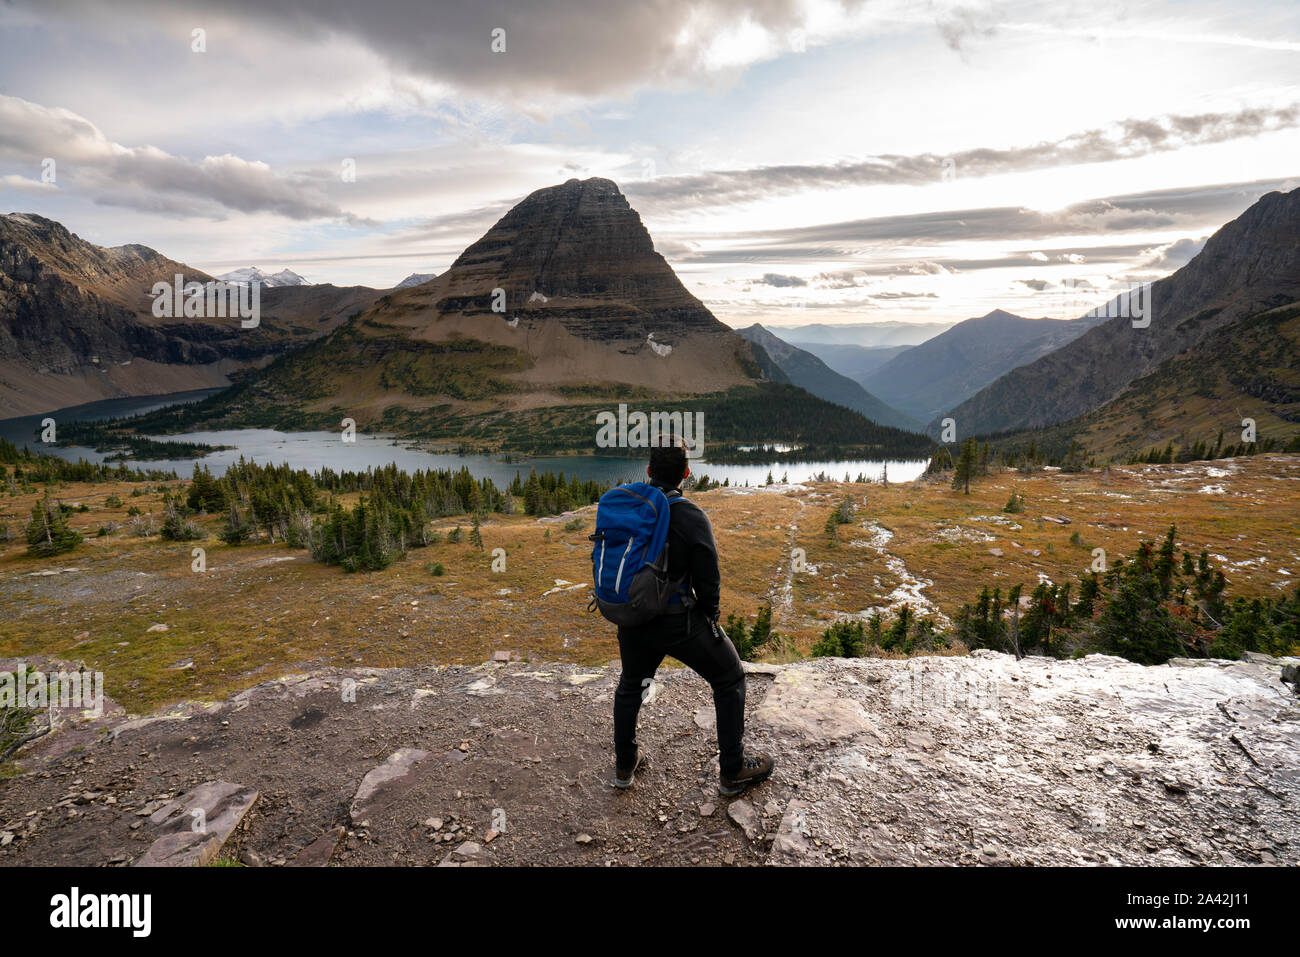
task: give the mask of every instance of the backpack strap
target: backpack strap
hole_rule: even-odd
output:
[[[670,605],[676,604],[684,607],[688,612],[694,602],[693,595],[682,590],[685,579],[689,574],[689,569],[686,575],[681,579],[669,600]],[[667,495],[671,513],[671,506],[680,502],[688,501],[679,489],[674,489],[671,495]],[[670,548],[667,541],[664,548]]]

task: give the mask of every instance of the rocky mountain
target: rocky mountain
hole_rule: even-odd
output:
[[[907,416],[885,404],[852,379],[838,373],[816,356],[783,340],[758,323],[738,331],[741,336],[762,347],[794,384],[827,401],[853,409],[875,422],[913,431],[922,428],[922,421]]]
[[[139,244],[107,248],[84,241],[57,222],[32,214],[0,215],[0,418],[37,413],[109,397],[156,394],[226,385],[242,370],[264,364],[289,349],[328,332],[378,295],[372,290],[306,286],[267,289],[261,303],[263,319],[256,328],[242,328],[239,320],[153,316],[150,294],[154,282],[172,283],[178,273],[188,281],[209,283],[213,277]]]
[[[437,273],[412,273],[399,282],[393,289],[403,289],[418,286],[437,278]]]
[[[1202,349],[1209,340],[1246,319],[1269,312],[1300,300],[1300,191],[1267,193],[1237,218],[1212,235],[1200,253],[1178,271],[1150,286],[1150,326],[1135,329],[1132,320],[1119,314],[1118,299],[1109,305],[1110,318],[1061,348],[1008,373],[951,410],[963,434],[981,434],[1043,427],[1065,422],[1097,410],[1177,356]],[[1220,341],[1235,351],[1230,334]],[[1294,354],[1290,361],[1292,386],[1296,364]],[[1244,353],[1239,356],[1248,365],[1250,356]]]
[[[1084,317],[1068,321],[1022,318],[999,309],[977,318],[966,320],[894,357],[862,379],[867,388],[903,412],[925,423],[971,396],[1007,372],[1047,354],[1081,335],[1104,319]]]
[[[286,268],[277,273],[271,274],[265,273],[256,266],[251,266],[226,273],[218,277],[221,281],[244,285],[257,281],[261,286],[269,288],[276,287],[312,285],[309,281],[298,274]]]
[[[186,413],[213,421],[293,427],[335,427],[343,415],[361,426],[476,440],[487,446],[562,450],[593,446],[595,413],[635,401],[649,410],[671,411],[691,402],[704,413],[711,438],[761,440],[919,451],[928,441],[877,425],[786,384],[777,362],[714,317],[683,285],[659,253],[639,217],[612,180],[596,178],[540,189],[522,200],[433,281],[387,293],[374,306],[327,338],[275,364],[239,390],[187,408]]]
[[[1242,442],[1242,419],[1254,420],[1257,437],[1287,443],[1300,434],[1300,306],[1292,305],[1260,313],[1224,327],[1126,387],[1115,399],[1084,415],[1044,429],[1010,435],[1001,441],[1022,448],[1030,438],[1045,452],[1061,456],[1075,440],[1098,462],[1113,458],[1122,461],[1134,455],[1172,444],[1178,451],[1202,442],[1208,450]]]

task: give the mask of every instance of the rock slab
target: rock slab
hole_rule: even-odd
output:
[[[351,821],[357,826],[373,811],[387,806],[409,783],[412,773],[417,766],[431,756],[429,751],[411,748],[403,748],[393,753],[383,763],[366,774],[354,797],[350,811]]]
[[[259,793],[252,788],[224,781],[213,781],[202,784],[166,806],[167,815],[156,822],[161,835],[137,862],[135,866],[203,866],[215,859],[230,836],[256,801]]]

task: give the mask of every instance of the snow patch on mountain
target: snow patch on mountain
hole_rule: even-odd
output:
[[[312,285],[308,280],[286,268],[277,273],[267,274],[254,265],[246,268],[237,269],[216,277],[225,282],[240,285],[247,285],[253,282],[257,282],[263,287],[297,286]]]
[[[418,286],[437,278],[437,273],[412,273],[392,288],[397,289],[408,288]]]

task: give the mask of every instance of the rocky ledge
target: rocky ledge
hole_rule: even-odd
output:
[[[664,668],[643,709],[640,739],[649,762],[629,792],[612,788],[611,703],[619,668],[496,661],[473,667],[320,670],[261,684],[225,702],[190,702],[136,718],[109,703],[100,717],[70,716],[19,754],[19,776],[0,781],[0,864],[187,865],[222,859],[253,865],[782,864],[1300,864],[1300,701],[1277,660],[1191,662],[1149,668],[1101,655],[1069,662],[977,652],[969,658],[825,659],[784,666],[751,666],[747,707],[750,746],[776,755],[775,776],[740,800],[727,801],[716,794],[712,705],[706,684],[689,672]]]

